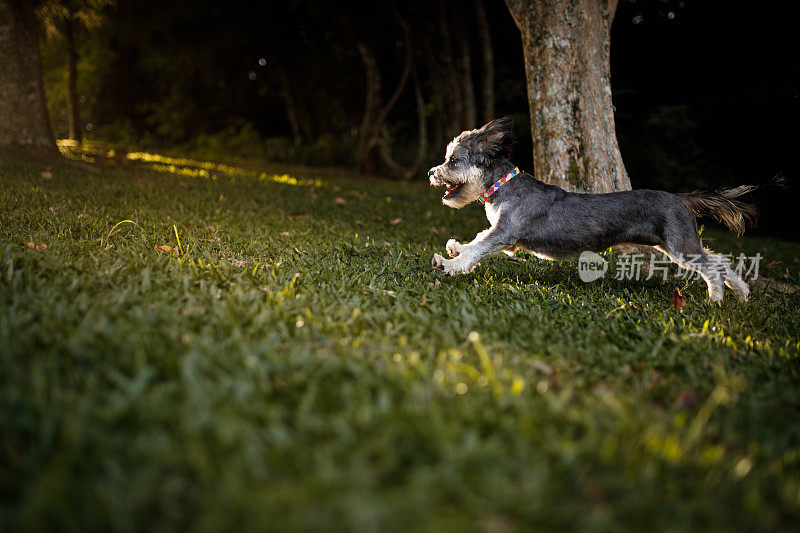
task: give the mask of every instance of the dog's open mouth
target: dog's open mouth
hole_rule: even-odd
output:
[[[443,196],[443,199],[451,198],[457,194],[465,184],[461,183],[453,183],[445,182],[446,187],[447,185],[447,190]]]

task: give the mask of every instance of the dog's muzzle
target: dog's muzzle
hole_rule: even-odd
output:
[[[436,172],[438,169],[438,167],[432,167],[428,172],[429,181],[431,186],[438,186],[442,185],[440,179],[436,176]]]

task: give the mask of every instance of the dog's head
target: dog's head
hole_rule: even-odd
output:
[[[460,208],[478,199],[486,189],[487,174],[499,158],[507,157],[510,146],[513,141],[512,121],[510,117],[503,117],[491,121],[479,129],[464,131],[447,146],[445,162],[430,169],[428,173],[431,186],[446,186],[447,190],[442,199],[444,204],[454,208]]]

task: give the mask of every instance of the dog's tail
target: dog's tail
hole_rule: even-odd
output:
[[[756,205],[740,198],[766,187],[786,188],[784,177],[779,174],[767,183],[763,185],[742,185],[737,187],[717,189],[712,191],[703,191],[697,190],[690,193],[681,193],[677,195],[692,212],[696,217],[710,216],[727,226],[730,230],[740,236],[745,232],[745,222],[753,226],[757,223],[758,211]]]

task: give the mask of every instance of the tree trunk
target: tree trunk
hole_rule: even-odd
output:
[[[533,144],[534,172],[538,178],[566,189],[581,192],[606,192],[631,189],[631,185],[621,157],[615,131],[610,84],[610,29],[618,0],[505,0],[522,36],[524,51]]]
[[[294,145],[298,146],[302,143],[302,139],[297,110],[294,100],[292,88],[282,64],[275,61],[277,68],[277,72],[281,89],[281,93],[283,97],[286,108],[287,117],[292,131]]]
[[[25,148],[52,153],[56,152],[55,143],[49,121],[45,100],[38,43],[37,24],[33,9],[33,3],[23,0],[0,0],[0,148]]]
[[[464,129],[473,129],[477,127],[477,117],[475,93],[473,86],[472,61],[469,42],[466,36],[466,30],[463,24],[459,26],[459,66],[463,99],[463,125]]]
[[[482,122],[487,123],[495,118],[494,97],[494,64],[493,49],[490,30],[484,6],[483,0],[475,0],[475,4],[476,20],[478,28],[478,36],[482,53],[482,90],[481,94],[482,102]]]
[[[412,47],[409,29],[406,23],[398,16],[398,21],[404,32],[406,51],[406,55],[403,68],[397,86],[385,105],[381,105],[381,77],[374,54],[364,43],[357,43],[357,48],[364,64],[366,83],[365,109],[362,121],[361,132],[357,153],[359,164],[359,168],[362,173],[369,173],[374,171],[373,158],[373,149],[387,140],[380,138],[384,130],[384,124],[388,114],[397,102],[405,87],[411,70],[412,60]]]
[[[370,49],[365,44],[358,42],[357,48],[362,60],[364,67],[366,83],[364,113],[360,130],[360,134],[357,152],[358,165],[361,173],[367,173],[375,170],[370,160],[372,149],[377,143],[379,132],[375,127],[375,123],[377,116],[380,112],[381,88],[381,79],[376,60]]]
[[[65,44],[67,51],[67,83],[68,95],[67,95],[69,139],[80,143],[82,139],[82,131],[80,119],[79,104],[77,89],[77,53],[75,41],[75,22],[70,18],[66,18],[64,29]]]
[[[445,134],[448,138],[452,138],[464,129],[462,123],[464,115],[463,100],[463,90],[453,57],[450,32],[448,24],[449,16],[444,0],[439,0],[439,17],[441,52],[439,56],[441,60],[441,72],[438,79],[443,79],[446,91],[442,91],[445,97],[442,102],[447,118]]]
[[[400,175],[405,179],[409,180],[415,177],[423,162],[427,151],[427,128],[424,101],[415,67],[414,72],[414,93],[417,111],[418,127],[418,144],[417,155],[410,167],[406,168],[395,161],[391,154],[388,135],[384,127],[384,133],[379,152],[382,160],[393,173]]]

